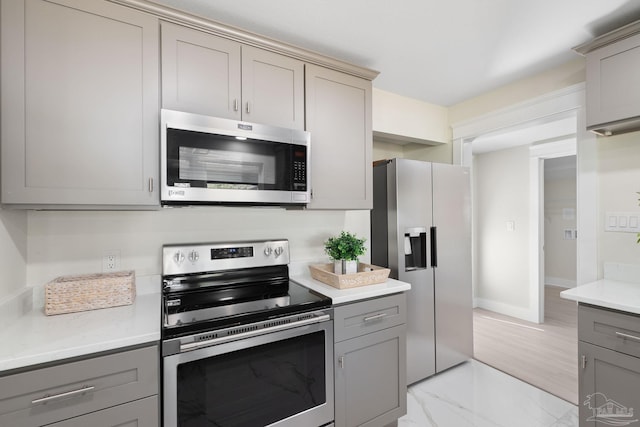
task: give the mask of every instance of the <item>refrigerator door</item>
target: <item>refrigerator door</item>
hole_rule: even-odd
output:
[[[465,167],[433,163],[433,218],[437,233],[437,267],[433,268],[435,279],[435,319],[436,341],[436,371],[441,372],[472,357],[473,347],[471,264],[471,225],[470,174],[469,169]]]
[[[435,370],[434,304],[434,291],[433,272],[429,266],[430,252],[429,231],[432,223],[431,192],[431,163],[402,159],[396,159],[389,164],[387,193],[389,208],[389,265],[398,280],[411,283],[411,289],[407,294],[407,383],[411,384],[434,374]]]

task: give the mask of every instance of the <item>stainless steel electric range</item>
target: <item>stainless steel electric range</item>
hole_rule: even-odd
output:
[[[181,245],[164,245],[163,250],[163,322],[162,328],[163,384],[163,419],[165,427],[182,427],[331,426],[334,418],[333,387],[333,325],[330,299],[289,280],[289,245],[287,240],[269,240]]]

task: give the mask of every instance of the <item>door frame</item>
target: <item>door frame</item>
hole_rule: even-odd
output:
[[[577,127],[575,141],[577,161],[577,202],[576,217],[579,236],[577,243],[577,286],[597,279],[597,157],[596,136],[586,130],[585,95],[585,83],[580,83],[541,96],[458,123],[452,124],[452,139],[453,163],[472,167],[472,155],[471,146],[475,138],[488,133],[552,121],[572,115],[576,117]],[[544,310],[540,282],[545,280],[540,273],[541,248],[540,232],[545,230],[540,224],[540,184],[543,175],[540,171],[543,155],[554,156],[541,148],[538,157],[530,157],[530,210],[537,213],[531,218],[530,245],[529,305],[526,309],[516,309],[514,313],[503,313],[538,323],[542,322]],[[473,283],[474,293],[476,288],[475,263],[475,242],[472,241]]]
[[[577,155],[576,137],[562,140],[534,145],[530,147],[529,176],[530,211],[529,268],[530,277],[529,296],[532,309],[537,306],[538,310],[535,323],[544,323],[545,258],[544,253],[544,190],[544,160],[554,158]]]

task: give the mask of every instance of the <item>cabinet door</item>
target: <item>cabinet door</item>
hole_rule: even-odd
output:
[[[159,408],[157,395],[147,398],[92,413],[57,423],[48,425],[51,427],[85,427],[89,426],[94,427],[159,427]]]
[[[240,120],[241,86],[240,73],[241,47],[239,43],[196,30],[169,23],[161,23],[162,42],[162,108],[213,116]]]
[[[618,42],[601,48],[587,54],[586,63],[587,81],[586,85],[587,101],[587,127],[591,128],[616,121],[640,116],[640,80],[638,76],[640,72],[640,34],[624,39]]]
[[[28,371],[16,374],[0,377],[0,426],[25,427],[32,427],[44,425],[158,394],[159,355],[157,346],[151,346]]]
[[[580,341],[579,346],[580,363],[579,380],[579,414],[581,427],[592,426],[624,425],[622,421],[634,421],[638,419],[638,414],[633,414],[640,406],[640,359]]]
[[[150,15],[109,2],[94,0],[8,0],[2,2],[2,160],[2,202],[9,204],[61,205],[72,208],[82,205],[147,205],[155,206],[159,204],[157,188],[159,132],[158,101],[159,93],[158,20]]]
[[[304,62],[260,49],[247,46],[242,46],[242,78],[243,120],[282,127],[298,129],[304,129]]]
[[[336,358],[335,363],[335,427],[352,427],[356,426],[381,427],[393,422],[406,413],[406,348],[405,327],[402,325],[338,343],[335,347]]]
[[[308,208],[313,209],[372,209],[372,169],[371,85],[370,81],[317,66],[307,65],[305,70],[306,76],[305,85],[306,127],[311,133],[311,178],[312,198]]]

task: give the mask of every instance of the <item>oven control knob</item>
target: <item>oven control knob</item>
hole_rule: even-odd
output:
[[[174,255],[174,260],[177,264],[181,264],[184,261],[185,257],[184,253],[180,251],[177,251]]]
[[[278,257],[283,253],[283,247],[279,246],[277,246],[274,250],[275,256]]]
[[[264,248],[264,255],[268,257],[269,256],[270,256],[272,252],[272,248],[269,246],[268,246]]]
[[[190,260],[193,264],[194,263],[199,260],[199,254],[196,250],[192,250],[189,254],[188,256],[189,262]]]

